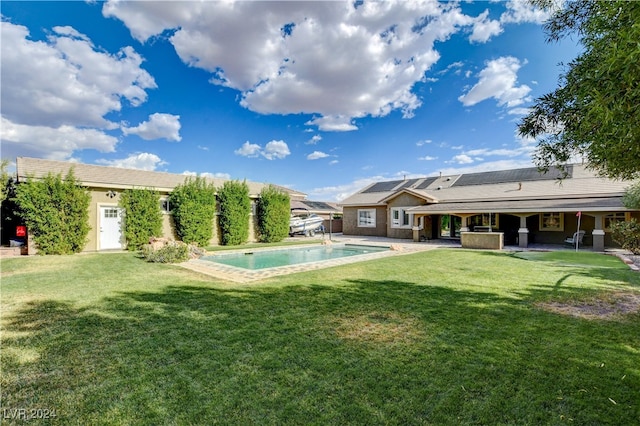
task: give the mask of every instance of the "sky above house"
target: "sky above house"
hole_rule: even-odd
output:
[[[521,0],[493,2],[390,1],[386,2],[209,1],[1,2],[1,158],[28,156],[103,165],[274,183],[306,193],[311,200],[338,201],[375,181],[533,166],[531,159],[537,142],[519,137],[516,125],[536,99],[554,89],[564,68],[580,51],[573,39],[548,44],[541,25],[549,15]]]

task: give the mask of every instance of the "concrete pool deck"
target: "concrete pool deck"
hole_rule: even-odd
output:
[[[460,240],[433,240],[425,242],[415,242],[409,239],[396,239],[381,237],[344,236],[340,234],[333,234],[331,240],[334,244],[350,244],[393,247],[399,249],[329,260],[291,265],[258,270],[249,270],[198,259],[191,260],[178,265],[190,270],[220,279],[240,283],[245,283],[295,273],[321,269],[369,260],[442,248],[461,248]],[[573,251],[574,249],[568,246],[556,245],[530,244],[529,248],[523,249],[516,246],[505,246],[503,251]],[[633,269],[634,265],[624,257],[629,253],[619,249],[607,249],[606,253],[619,257]],[[319,245],[324,240],[329,240],[329,235],[313,237]],[[250,249],[243,249],[224,251],[224,253],[244,252]],[[288,247],[274,247],[272,248],[256,249],[261,251],[282,249]],[[581,247],[579,251],[592,252],[590,247]],[[286,241],[294,241],[304,237],[286,238]],[[640,264],[635,266],[636,270],[640,269]],[[213,252],[208,255],[215,255]]]
[[[193,259],[178,265],[181,267],[213,277],[224,280],[240,283],[245,283],[293,273],[304,272],[364,261],[434,249],[442,247],[455,247],[455,244],[441,243],[416,243],[411,240],[402,240],[372,237],[334,237],[330,241],[335,244],[349,244],[392,247],[392,250],[321,261],[254,270],[235,267],[200,259]],[[249,251],[264,251],[280,249],[296,249],[294,246],[259,249],[253,248]],[[220,255],[247,252],[249,249],[221,251]],[[318,246],[323,240],[323,238],[318,238]],[[208,255],[215,255],[215,253],[208,253]],[[328,240],[326,236],[324,240]]]

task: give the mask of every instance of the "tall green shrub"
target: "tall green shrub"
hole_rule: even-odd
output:
[[[215,201],[216,189],[212,183],[208,183],[206,179],[202,177],[197,177],[193,178],[187,178],[183,184],[176,187],[169,196],[169,201],[178,237],[186,243],[196,243],[202,247],[208,245],[213,235],[213,225],[216,209]]]
[[[246,182],[232,181],[226,181],[218,192],[218,197],[220,205],[220,214],[219,218],[220,234],[220,241],[222,245],[237,245],[245,243],[248,239],[249,227],[249,220],[251,209],[251,205],[248,186]]]
[[[157,237],[162,235],[162,213],[160,209],[160,197],[158,192],[152,189],[127,189],[121,194],[120,201],[120,205],[125,211],[123,222],[124,234],[127,244],[127,248],[132,251],[139,250],[149,242],[150,237]]]
[[[82,251],[87,242],[87,237],[90,227],[88,222],[90,198],[89,192],[76,179],[71,168],[63,180],[61,174],[55,175],[50,173],[44,178],[40,180],[29,179],[25,182],[18,185],[15,190],[15,201],[18,207],[18,215],[22,217],[37,247],[40,254],[70,254]]]
[[[290,213],[290,199],[289,194],[271,185],[263,188],[258,199],[256,212],[257,216],[259,235],[260,242],[279,242],[288,236],[289,231]]]

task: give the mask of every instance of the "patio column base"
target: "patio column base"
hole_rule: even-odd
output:
[[[593,245],[593,251],[602,252],[604,252],[604,243],[605,231],[600,229],[594,229],[592,233]]]
[[[518,230],[519,242],[519,247],[522,248],[527,248],[528,246],[528,235],[529,231],[528,228],[521,228]]]

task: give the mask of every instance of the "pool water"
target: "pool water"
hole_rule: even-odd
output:
[[[200,258],[203,260],[251,270],[255,270],[334,259],[386,251],[390,249],[386,247],[351,245],[332,245],[328,246],[298,247],[288,249],[248,252],[236,254],[221,254],[213,256],[207,256]]]

